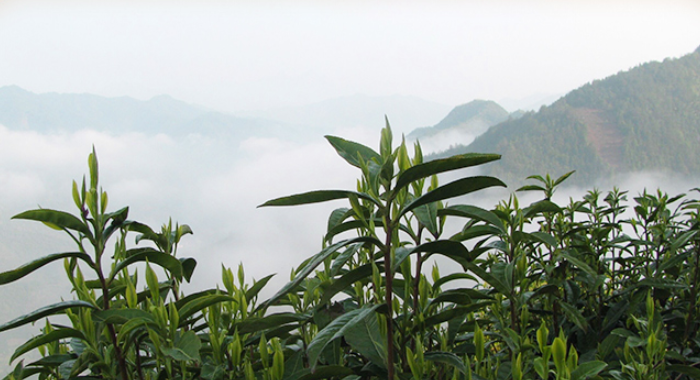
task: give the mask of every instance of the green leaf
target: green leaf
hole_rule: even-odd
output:
[[[531,240],[538,241],[547,245],[550,247],[555,247],[557,246],[557,242],[555,238],[550,234],[545,232],[537,231],[527,234]]]
[[[558,213],[562,211],[560,207],[554,203],[548,200],[544,200],[533,203],[529,206],[523,210],[525,218],[529,218],[541,213],[546,212]]]
[[[437,213],[437,203],[428,203],[430,204],[423,205],[414,209],[413,213],[421,224],[426,227],[429,232],[434,236],[438,236],[439,224]]]
[[[457,169],[480,165],[500,159],[500,155],[494,154],[466,153],[468,154],[457,155],[447,158],[434,160],[411,167],[399,175],[394,191],[398,191],[412,182],[420,179],[429,177],[433,175]]]
[[[464,270],[469,270],[498,291],[510,298],[511,294],[509,289],[504,283],[494,276],[490,274],[472,262],[474,258],[462,243],[446,240],[439,240],[432,242],[428,242],[414,248],[413,252],[427,252],[426,257],[438,253],[446,256],[461,264]]]
[[[595,376],[602,371],[607,367],[606,363],[602,361],[588,361],[590,362],[581,363],[571,374],[571,380],[584,380],[590,377]]]
[[[381,249],[382,243],[375,238],[369,237],[358,237],[352,239],[344,240],[327,247],[311,258],[298,272],[294,279],[288,283],[279,291],[269,299],[263,302],[256,310],[262,310],[273,304],[293,290],[319,265],[339,249],[345,246],[360,242],[373,244]]]
[[[140,319],[148,321],[155,321],[151,314],[141,309],[110,309],[106,310],[101,310],[93,313],[93,320],[111,324],[123,324],[134,319]]]
[[[65,301],[49,305],[45,307],[36,310],[28,314],[19,317],[0,326],[0,332],[12,329],[38,320],[46,316],[60,313],[66,309],[82,307],[94,309],[98,309],[94,305],[85,301],[72,300],[70,301]]]
[[[311,315],[307,313],[301,313],[284,312],[267,315],[263,317],[250,317],[235,324],[231,330],[238,330],[239,333],[243,334],[252,333],[278,327],[286,324],[304,322],[311,319]]]
[[[257,207],[282,206],[291,206],[315,203],[323,202],[340,199],[345,199],[354,196],[358,198],[365,199],[374,203],[379,206],[380,204],[377,200],[364,193],[355,192],[346,190],[319,190],[283,197],[267,201]]]
[[[365,222],[358,220],[353,220],[337,225],[328,231],[324,238],[326,241],[331,242],[334,236],[344,232],[362,228],[366,226]]]
[[[320,301],[319,300],[318,306],[324,305],[331,300],[333,296],[342,291],[354,283],[363,279],[371,277],[372,273],[372,263],[366,264],[356,268],[346,273],[341,277],[337,279],[327,288],[324,291]]]
[[[399,217],[414,209],[422,205],[447,199],[467,194],[472,192],[495,186],[507,187],[504,183],[497,178],[485,176],[477,176],[460,179],[439,187],[425,194],[406,205],[401,211]]]
[[[383,304],[366,305],[361,308],[350,311],[336,318],[320,331],[316,335],[309,345],[307,350],[307,354],[309,358],[309,364],[314,368],[321,354],[326,346],[334,340],[343,336],[356,325],[363,323],[369,315],[376,320],[375,311]],[[365,343],[361,343],[363,347],[370,349],[365,347]]]
[[[584,331],[588,331],[587,330],[588,325],[586,320],[578,309],[565,302],[558,302],[567,317],[570,320],[579,328]]]
[[[451,289],[443,292],[430,301],[429,305],[432,305],[444,302],[449,302],[461,305],[468,305],[474,303],[474,300],[485,299],[493,300],[493,297],[487,295],[476,289],[464,288],[457,289]]]
[[[374,312],[371,313],[367,312],[364,318],[360,319],[358,314],[358,323],[350,322],[342,330],[342,334],[349,345],[358,352],[374,364],[382,369],[386,369],[387,355],[386,338],[382,336],[378,323],[378,318]],[[383,304],[375,306],[385,306]]]
[[[42,345],[63,339],[70,338],[75,338],[85,340],[83,333],[77,330],[70,328],[62,328],[50,332],[46,334],[34,337],[17,348],[10,359],[10,363],[14,361],[18,357],[29,351]]]
[[[438,240],[436,241],[428,242],[415,247],[412,251],[412,253],[423,252],[428,254],[422,259],[426,259],[433,254],[440,254],[452,259],[463,266],[468,261],[473,259],[465,246],[458,242],[447,240]]]
[[[0,285],[7,284],[22,278],[30,274],[36,270],[54,261],[66,258],[73,257],[78,258],[84,261],[92,268],[94,268],[94,264],[91,259],[87,254],[79,252],[66,252],[64,253],[59,253],[51,254],[30,262],[13,270],[1,273],[0,274]]]
[[[591,277],[596,278],[597,274],[590,266],[580,259],[572,255],[567,252],[560,252],[559,257],[565,259],[571,263],[576,267],[581,270],[590,275]]]
[[[363,162],[367,162],[373,159],[377,164],[382,162],[380,155],[375,151],[367,146],[338,137],[327,135],[325,137],[336,150],[338,154],[353,166],[361,168],[360,161],[360,156]]]
[[[426,352],[423,359],[435,362],[442,363],[450,365],[454,367],[464,374],[466,373],[466,368],[464,364],[463,360],[453,353],[449,352],[444,352],[435,351],[431,352]]]
[[[496,227],[491,225],[472,225],[467,227],[462,231],[454,235],[449,238],[450,240],[455,241],[461,242],[470,240],[478,237],[487,236],[500,236],[503,232]]]
[[[180,320],[180,326],[183,326],[188,323],[187,319],[191,316],[205,308],[220,302],[235,301],[234,298],[226,295],[218,294],[208,294],[204,293],[199,297],[190,300],[178,308],[178,312]]]
[[[335,227],[340,224],[349,217],[355,213],[350,208],[339,208],[332,211],[329,217],[327,225],[327,230],[330,231]]]
[[[88,237],[91,240],[93,240],[93,236],[88,226],[85,224],[78,218],[71,214],[66,212],[48,209],[38,209],[23,212],[12,217],[12,219],[34,220],[49,224],[62,228],[77,231]]]
[[[553,186],[557,186],[573,174],[575,173],[575,170],[573,170],[561,176],[554,182]]]
[[[199,351],[202,345],[200,340],[193,331],[190,330],[184,333],[177,341],[174,348],[163,349],[164,354],[176,360],[185,361],[201,361]]]
[[[138,222],[133,221],[129,221],[125,223],[129,231],[139,232],[142,235],[136,236],[135,242],[138,243],[142,240],[147,239],[145,240],[150,240],[155,242],[158,240],[158,236],[148,225]]]
[[[150,248],[138,248],[127,252],[128,257],[124,260],[118,263],[113,270],[109,280],[111,282],[119,272],[128,266],[135,263],[148,261],[149,263],[158,265],[169,271],[173,276],[181,280],[183,276],[183,267],[181,262],[176,258],[166,253]]]
[[[516,192],[525,191],[545,191],[545,188],[542,187],[537,185],[526,185],[517,189]],[[527,177],[529,178],[533,177],[531,176],[532,177]]]
[[[316,380],[334,378],[344,378],[353,374],[353,371],[349,368],[345,366],[335,365],[329,365],[327,366],[318,366],[313,371],[309,368],[305,368],[300,371],[294,373],[291,377],[285,378],[285,380]]]
[[[249,289],[246,292],[246,301],[249,302],[255,297],[258,295],[258,294],[275,274],[273,274],[265,277],[260,280],[254,282],[253,286]]]
[[[476,281],[475,277],[467,273],[454,273],[449,275],[440,277],[433,285],[433,291],[437,290],[441,286],[451,281],[458,280],[465,280]]]
[[[440,211],[438,215],[448,215],[472,218],[478,220],[483,221],[498,228],[503,234],[507,233],[506,229],[501,220],[495,213],[475,206],[467,205],[457,205],[453,206],[450,206]]]
[[[177,259],[180,261],[182,267],[184,280],[185,279],[189,283],[191,279],[197,264],[197,261],[193,258],[181,258]]]
[[[418,323],[412,330],[417,333],[420,329],[444,323],[457,318],[466,317],[466,315],[492,304],[494,303],[490,301],[486,301],[484,302],[475,303],[468,306],[461,306],[443,310],[426,318],[422,325]]]
[[[511,298],[512,296],[510,289],[500,280],[472,262],[468,262],[463,265],[465,269],[469,270],[491,286],[506,297]]]
[[[671,364],[666,366],[666,370],[669,372],[676,372],[687,375],[694,379],[700,379],[700,369],[691,366],[678,364]]]

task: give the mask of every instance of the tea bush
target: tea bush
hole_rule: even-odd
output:
[[[471,205],[444,203],[448,199],[504,184],[495,177],[474,176],[439,185],[437,174],[481,165],[501,158],[491,154],[466,154],[425,162],[418,144],[411,158],[403,141],[395,148],[389,123],[382,131],[378,152],[364,145],[331,136],[326,137],[341,157],[361,172],[356,189],[313,191],[267,201],[262,207],[288,206],[344,199],[348,205],[331,212],[322,249],[295,268],[289,282],[268,299],[260,300],[260,293],[272,276],[247,284],[242,265],[236,271],[223,267],[222,286],[188,295],[180,291],[181,282],[192,279],[197,261],[178,256],[177,243],[192,230],[186,225],[167,223],[159,231],[128,218],[128,207],[108,213],[108,195],[100,188],[96,153],[89,154],[89,178],[72,185],[77,214],[47,209],[30,210],[13,218],[35,220],[68,234],[75,243],[75,251],[51,254],[0,275],[0,285],[16,281],[55,261],[62,261],[75,299],[51,304],[0,326],[0,332],[44,320],[40,334],[18,347],[10,360],[17,363],[6,379],[23,379],[34,375],[41,379],[270,379],[490,379],[700,379],[700,341],[698,337],[698,277],[700,270],[700,201],[681,195],[672,197],[662,192],[639,194],[628,207],[626,192],[615,189],[606,194],[592,189],[581,199],[557,205],[551,196],[572,172],[556,179],[532,175],[532,184],[517,190],[540,192],[542,199],[522,208],[515,193],[489,210]],[[442,255],[463,270],[442,276],[438,267],[424,268],[433,255]],[[449,235],[444,227],[448,217],[463,226],[458,233]],[[26,363],[18,358],[31,351],[38,351],[40,359]]]

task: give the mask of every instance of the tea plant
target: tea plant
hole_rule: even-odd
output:
[[[497,178],[475,175],[440,185],[437,174],[478,166],[500,159],[494,154],[467,154],[426,162],[417,143],[411,156],[404,140],[394,147],[388,122],[382,133],[378,150],[331,135],[326,138],[341,157],[361,172],[354,190],[320,190],[269,200],[262,207],[289,206],[336,200],[348,202],[330,214],[321,250],[293,269],[289,282],[266,300],[259,295],[273,275],[248,283],[242,264],[237,271],[222,266],[221,286],[187,295],[179,287],[194,275],[195,259],[178,257],[178,244],[191,228],[170,221],[157,230],[128,218],[128,207],[108,213],[108,195],[100,188],[96,152],[88,157],[89,178],[72,184],[76,214],[48,209],[30,210],[13,218],[38,221],[67,234],[75,244],[75,251],[51,254],[0,275],[0,285],[20,280],[41,267],[62,260],[75,299],[49,305],[0,326],[0,332],[31,323],[41,325],[40,334],[18,347],[10,360],[17,363],[7,380],[35,376],[41,379],[275,379],[473,379],[478,380],[567,379],[700,379],[700,342],[698,335],[700,256],[700,201],[688,197],[645,192],[629,200],[627,192],[614,189],[606,194],[591,189],[583,198],[561,206],[552,199],[555,192],[573,172],[560,177],[532,176],[534,183],[517,190],[540,193],[543,199],[523,207],[516,192],[490,209],[450,202],[456,197],[503,184]],[[445,275],[431,259],[438,254],[457,264],[459,271]],[[26,364],[19,359],[33,350],[41,357]],[[446,220],[462,226],[457,233],[447,234]]]

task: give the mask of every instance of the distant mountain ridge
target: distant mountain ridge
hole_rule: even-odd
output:
[[[139,132],[150,134],[164,133],[176,136],[199,134],[214,137],[240,140],[250,136],[283,138],[295,141],[312,137],[317,138],[341,128],[367,127],[382,126],[385,114],[396,130],[405,130],[431,123],[443,116],[449,110],[449,106],[427,101],[417,97],[396,95],[376,97],[357,95],[332,99],[309,105],[253,112],[242,112],[236,115],[225,113],[186,103],[163,94],[144,101],[126,97],[106,97],[90,94],[66,94],[52,93],[36,94],[16,86],[0,87],[0,124],[12,129],[45,132],[73,131],[83,129],[90,129],[112,133]]]
[[[663,171],[691,175],[700,175],[700,114],[700,48],[694,52],[680,58],[647,63],[604,79],[594,81],[570,92],[550,106],[542,107],[540,111],[526,113],[520,118],[505,121],[491,128],[468,145],[457,146],[433,157],[438,157],[467,152],[485,152],[502,154],[502,160],[486,167],[487,174],[498,176],[510,184],[520,185],[528,175],[545,174],[560,175],[571,170],[578,171],[567,183],[572,184],[589,185],[601,179],[632,171],[647,170]]]
[[[494,101],[486,100],[475,100],[455,107],[441,121],[431,127],[424,127],[415,129],[406,136],[411,141],[419,140],[424,151],[429,152],[441,151],[455,146],[457,142],[467,143],[485,132],[492,126],[512,117],[505,109]]]
[[[436,135],[448,129],[457,129],[475,135],[479,135],[483,133],[491,126],[499,123],[507,119],[509,114],[505,109],[493,101],[481,100],[474,100],[470,102],[456,107],[436,125],[432,127],[425,127],[416,129],[407,135],[408,138],[423,138]]]
[[[329,99],[319,102],[296,107],[288,107],[246,112],[240,114],[251,117],[262,117],[291,124],[306,125],[318,130],[322,129],[324,133],[328,133],[328,128],[350,128],[358,126],[379,127],[383,126],[384,116],[387,116],[393,129],[398,132],[404,131],[408,132],[416,128],[432,124],[444,116],[450,110],[450,106],[425,100],[414,96],[395,95],[385,96],[372,96],[360,94]]]
[[[14,86],[0,87],[0,124],[12,129],[21,130],[34,130],[40,132],[62,132],[89,129],[111,133],[138,132],[149,134],[165,133],[176,136],[184,136],[190,134],[200,134],[220,138],[243,138],[253,134],[286,134],[285,127],[282,123],[256,119],[246,119],[192,105],[165,95],[156,96],[145,102],[128,97],[109,98],[90,94],[62,94],[54,93],[36,94]]]

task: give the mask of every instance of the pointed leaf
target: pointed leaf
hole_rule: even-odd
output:
[[[63,228],[80,232],[92,240],[92,234],[87,225],[83,223],[80,219],[71,214],[66,212],[48,209],[38,209],[23,212],[12,217],[14,219],[34,220],[54,225]]]
[[[343,336],[349,345],[375,365],[383,369],[387,369],[387,355],[386,338],[382,336],[378,323],[378,318],[374,312],[367,312],[362,319],[359,314],[356,318],[357,322],[352,321],[347,324],[338,334]],[[374,305],[380,307],[385,305]]]
[[[262,310],[273,304],[293,290],[319,265],[327,258],[333,254],[339,249],[348,245],[361,242],[366,243],[370,243],[377,246],[381,251],[382,243],[376,239],[371,237],[358,237],[356,238],[341,241],[326,248],[311,258],[297,274],[293,280],[288,283],[279,291],[269,299],[263,302],[256,310]]]
[[[588,361],[590,362],[581,363],[575,370],[571,372],[571,380],[584,380],[590,377],[595,376],[602,371],[607,367],[606,363],[602,361]]]
[[[78,258],[86,262],[91,267],[95,267],[90,257],[86,254],[79,252],[66,252],[64,253],[57,253],[48,255],[28,263],[15,269],[6,272],[0,273],[0,285],[10,283],[30,274],[36,270],[54,261],[66,258],[73,257]]]
[[[181,322],[179,326],[183,326],[188,323],[187,319],[191,316],[205,308],[218,303],[230,301],[236,302],[234,298],[226,295],[218,294],[205,294],[200,297],[191,300],[178,308],[178,313]]]
[[[309,345],[307,351],[309,362],[312,368],[315,366],[324,348],[332,341],[345,335],[354,325],[358,324],[371,315],[373,317],[376,310],[383,305],[379,304],[377,305],[366,305],[361,308],[350,311],[338,317],[331,322],[317,334]]]
[[[335,365],[329,365],[327,366],[318,366],[312,371],[311,369],[305,368],[293,374],[293,376],[284,380],[317,380],[333,378],[338,378],[347,379],[354,373],[351,369],[345,366]]]
[[[375,199],[364,193],[345,190],[318,190],[279,198],[268,201],[257,207],[282,206],[291,206],[315,203],[324,202],[333,200],[350,198],[352,196],[359,198],[368,200],[378,205],[381,205]]]
[[[528,234],[530,239],[533,240],[538,241],[547,245],[551,247],[555,247],[557,246],[557,242],[555,238],[550,234],[545,232],[536,231]]]
[[[466,373],[466,367],[463,360],[455,354],[450,352],[445,352],[434,351],[430,352],[426,352],[423,359],[435,362],[442,363],[450,365],[454,367],[462,373]]]
[[[36,336],[31,339],[17,348],[10,359],[10,363],[14,361],[18,357],[27,352],[42,345],[63,339],[70,338],[75,338],[85,340],[83,333],[77,330],[70,328],[60,328],[62,329],[55,330],[43,335]]]
[[[180,261],[182,267],[184,280],[185,279],[189,283],[192,277],[192,276],[197,264],[196,260],[193,258],[181,258],[177,259]]]
[[[246,291],[246,301],[249,302],[255,297],[258,295],[258,294],[275,274],[273,274],[265,277],[260,280],[256,281],[255,282],[251,288]]]
[[[573,174],[575,173],[575,170],[573,170],[561,176],[555,181],[553,185],[556,186],[557,186]]]
[[[329,287],[325,289],[321,298],[318,304],[319,306],[324,305],[331,300],[333,296],[334,296],[356,282],[366,278],[370,278],[372,275],[372,263],[366,264],[356,268],[346,273],[341,277],[335,280]]]
[[[140,319],[148,321],[155,321],[154,317],[149,313],[140,309],[108,309],[94,312],[92,316],[94,321],[115,324],[123,324],[134,319]]]
[[[434,236],[438,236],[439,223],[437,215],[437,203],[428,203],[430,204],[423,205],[414,209],[413,213],[421,224],[426,227],[429,232]]]
[[[556,213],[561,212],[561,208],[553,202],[547,200],[543,200],[534,203],[529,206],[523,210],[525,218],[529,218],[543,212],[549,212]]]
[[[472,192],[495,186],[507,187],[504,183],[497,178],[485,176],[476,176],[460,179],[439,187],[431,191],[416,199],[407,205],[401,210],[400,215],[403,215],[412,210],[422,205],[447,199],[467,194]]]
[[[691,366],[679,364],[671,364],[666,366],[666,370],[670,372],[677,372],[688,376],[694,379],[700,379],[700,369]]]
[[[483,221],[496,227],[503,233],[507,233],[502,221],[497,215],[492,212],[475,206],[465,205],[457,205],[451,206],[439,211],[439,215],[450,215],[470,218]]]
[[[517,189],[516,192],[525,191],[545,191],[545,188],[542,187],[537,185],[526,185]],[[532,177],[527,177],[530,178]]]
[[[176,360],[185,361],[201,361],[199,351],[202,345],[200,340],[193,331],[190,330],[184,333],[173,348],[163,349],[164,354]]]
[[[572,321],[577,327],[584,331],[587,331],[587,321],[578,309],[565,302],[560,302],[559,304],[563,310],[568,319]]]
[[[561,252],[559,255],[560,257],[565,259],[571,263],[576,267],[581,270],[590,275],[591,277],[596,278],[597,274],[590,266],[580,259],[572,255],[567,252]]]
[[[361,228],[366,226],[365,222],[358,220],[353,220],[337,225],[330,229],[324,238],[328,242],[332,241],[333,237],[341,233]]]
[[[260,331],[278,327],[286,324],[304,322],[311,319],[311,315],[307,313],[300,313],[284,312],[282,313],[278,313],[267,315],[263,317],[250,317],[235,324],[233,330],[238,330],[239,333],[244,334],[258,332]]]
[[[129,254],[127,251],[128,257],[116,265],[110,277],[110,283],[121,270],[134,263],[147,261],[152,264],[156,264],[166,269],[174,276],[179,279],[182,279],[183,273],[182,263],[176,258],[166,253],[150,248],[137,248],[139,249],[129,250],[136,253]]]
[[[439,278],[433,285],[433,290],[437,290],[439,287],[448,282],[456,280],[465,280],[476,281],[476,279],[471,275],[467,273],[455,273]]]
[[[467,153],[431,161],[421,164],[412,167],[400,174],[396,182],[396,186],[393,191],[398,191],[412,182],[420,179],[429,177],[433,175],[457,169],[467,168],[467,167],[480,165],[502,158],[499,154]]]
[[[336,150],[338,154],[353,166],[360,168],[361,167],[359,157],[365,162],[372,160],[376,161],[378,163],[382,162],[380,155],[372,149],[364,145],[338,137],[327,135],[325,137]]]
[[[12,329],[35,321],[47,316],[57,314],[67,309],[71,308],[84,307],[93,309],[97,309],[94,305],[85,301],[71,300],[73,301],[65,301],[49,305],[17,318],[2,325],[0,325],[0,332]]]

